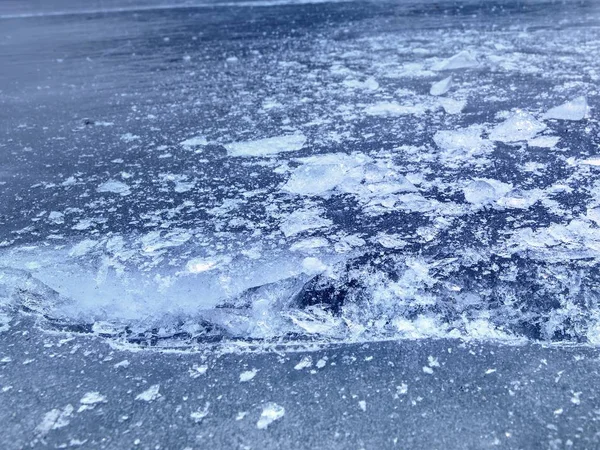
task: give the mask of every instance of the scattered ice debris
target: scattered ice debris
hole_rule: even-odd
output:
[[[254,157],[271,156],[280,153],[297,151],[303,148],[307,140],[306,136],[298,132],[297,133],[250,141],[237,142],[224,145],[229,156],[240,157]]]
[[[502,197],[512,189],[511,185],[494,180],[480,178],[482,179],[475,179],[463,188],[463,192],[467,201],[472,204],[480,206],[486,205],[494,202]]]
[[[36,433],[41,436],[45,436],[49,431],[65,427],[70,423],[70,418],[75,410],[72,405],[69,404],[62,409],[53,409],[45,414],[40,424],[35,429]]]
[[[579,121],[589,117],[590,109],[585,96],[580,96],[559,106],[552,108],[545,113],[543,117],[545,119],[567,120],[574,121]]]
[[[539,133],[546,129],[546,125],[538,120],[530,114],[519,109],[504,122],[498,125],[490,131],[489,138],[494,141],[509,143],[521,141],[526,141],[533,138]]]
[[[285,412],[285,408],[284,407],[272,402],[264,404],[262,412],[258,421],[256,425],[258,429],[265,429],[271,424],[275,421],[280,419],[284,416]]]
[[[304,356],[294,367],[295,370],[301,370],[306,368],[310,368],[312,365],[312,358],[309,356]]]
[[[246,371],[245,371],[240,374],[239,379],[240,382],[247,382],[251,380],[255,377],[258,372],[258,369],[254,369]]]
[[[210,403],[208,402],[207,401],[203,409],[199,409],[195,411],[190,414],[190,418],[196,422],[197,423],[201,422],[208,414]]]
[[[187,139],[181,142],[180,143],[181,146],[187,149],[191,149],[199,147],[208,145],[208,140],[203,136],[196,136]]]
[[[364,412],[366,412],[367,407],[366,402],[367,401],[361,400],[358,403],[360,409]]]
[[[141,401],[146,401],[148,402],[153,401],[157,399],[161,396],[159,392],[160,388],[160,384],[157,384],[153,385],[149,388],[136,396],[135,399]]]
[[[128,196],[131,192],[130,187],[126,184],[122,182],[115,180],[109,180],[99,185],[96,192],[105,193],[114,193],[119,194],[123,196]]]
[[[445,60],[441,61],[437,63],[432,66],[432,70],[438,71],[453,70],[475,68],[479,67],[479,63],[475,55],[471,51],[467,50],[464,50]]]
[[[430,95],[436,96],[440,96],[446,94],[450,90],[453,81],[452,76],[448,76],[448,77],[434,83],[432,85],[430,89]]]

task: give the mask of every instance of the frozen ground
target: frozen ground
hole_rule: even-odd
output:
[[[517,425],[524,439],[496,443],[507,448],[528,448],[527,442],[545,442],[538,448],[594,448],[595,396],[571,412],[583,422],[571,425],[559,394],[598,386],[597,372],[581,371],[559,386],[526,361],[545,361],[557,374],[581,355],[595,361],[600,340],[600,127],[597,120],[600,6],[595,2],[219,2],[139,1],[119,2],[7,2],[0,5],[0,193],[0,337],[6,350],[0,347],[0,384],[8,406],[0,414],[12,418],[10,434],[34,445],[58,446],[67,436],[97,442],[103,438],[87,425],[73,426],[90,409],[116,424],[120,413],[107,394],[129,375],[138,385],[117,396],[133,400],[126,407],[150,416],[166,376],[196,359],[207,358],[232,370],[229,378],[213,374],[220,389],[232,396],[267,372],[274,379],[302,377],[268,358],[311,357],[315,365],[322,355],[361,354],[367,342],[376,358],[373,389],[388,390],[385,375],[424,390],[438,366],[420,362],[455,348],[453,368],[443,376],[441,402],[467,415],[486,410],[479,390],[464,405],[450,383],[472,377],[460,364],[485,372],[492,356],[535,382],[516,402],[530,415]],[[291,397],[271,399],[268,390],[287,392],[296,381],[260,387],[248,401],[265,412],[248,412],[255,430],[291,437],[276,427],[297,426],[312,410]],[[31,385],[44,398],[35,406],[18,374],[21,369],[43,376],[61,371],[100,370],[107,355],[126,360],[133,350],[143,368],[112,371],[80,395],[87,400],[57,400],[83,385],[73,378],[51,386]],[[351,442],[369,449],[390,446],[389,421],[380,422],[372,436],[362,428],[362,442],[347,432],[372,411],[369,400],[357,397],[349,421],[329,428],[341,449]],[[169,423],[228,448],[231,423],[214,421],[214,408],[197,402],[192,417],[200,429]],[[459,445],[461,432],[452,435],[443,415],[412,424],[411,434],[432,427],[442,433],[436,448]],[[499,417],[490,421],[488,435],[467,431],[473,449],[492,445],[508,433]],[[346,371],[338,364],[329,378],[313,378],[326,389],[341,389]],[[535,397],[545,407],[561,403],[539,422],[528,402]],[[411,354],[409,376],[387,363]],[[346,410],[323,400],[319,418]],[[112,437],[101,445],[118,449],[130,442]],[[168,435],[139,444],[169,446]],[[312,436],[305,447],[332,448],[332,440],[317,444]],[[430,448],[424,436],[408,447]],[[414,415],[407,410],[394,417],[404,422]],[[233,445],[255,447],[260,437]],[[520,378],[507,369],[506,385]],[[140,433],[157,424],[141,420]],[[397,413],[379,410],[371,420]],[[423,409],[440,409],[438,399]],[[359,357],[356,370],[369,370]],[[482,377],[489,390],[499,386]],[[200,394],[171,391],[179,397]],[[504,421],[510,409],[499,407]],[[26,416],[31,426],[18,428]]]

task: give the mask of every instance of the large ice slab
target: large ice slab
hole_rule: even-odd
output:
[[[585,96],[581,96],[563,104],[550,109],[543,116],[544,119],[553,119],[562,120],[579,121],[589,117],[590,109]]]

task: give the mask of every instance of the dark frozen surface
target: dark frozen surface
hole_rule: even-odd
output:
[[[593,449],[599,447],[598,422],[600,415],[598,350],[590,348],[546,348],[538,345],[512,346],[444,340],[400,341],[336,346],[316,351],[291,351],[280,348],[273,352],[219,354],[209,350],[182,354],[148,351],[134,352],[112,348],[97,338],[68,337],[44,334],[24,320],[9,333],[0,334],[0,367],[2,439],[3,449],[38,448],[135,448],[344,449],[392,449],[396,448],[425,449]],[[285,414],[265,429],[256,428],[263,407],[272,402],[285,408]],[[85,394],[92,392],[103,398],[91,408],[78,412]],[[158,383],[160,395],[152,401],[136,400],[136,396]],[[46,415],[54,410],[70,411],[61,422],[43,422]],[[258,370],[252,380],[240,382],[241,372]],[[311,358],[309,367],[295,368],[304,358]],[[191,416],[200,411],[203,418]]]
[[[600,8],[598,2],[510,1],[488,2],[159,2],[154,0],[63,2],[0,2],[0,399],[1,447],[96,448],[541,448],[598,449],[598,345],[600,341],[600,129],[597,118],[600,44]],[[262,409],[281,416],[266,428],[257,426]]]

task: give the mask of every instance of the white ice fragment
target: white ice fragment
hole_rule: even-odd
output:
[[[129,195],[131,193],[130,188],[127,184],[116,180],[111,179],[105,182],[98,186],[97,192],[104,193],[114,193],[119,194],[123,196]]]
[[[453,161],[469,161],[471,157],[491,150],[492,146],[490,142],[481,137],[481,129],[476,127],[471,127],[454,130],[443,130],[437,131],[433,137],[435,144],[442,150],[441,157],[446,160]]]
[[[351,89],[357,89],[371,91],[375,91],[379,89],[379,83],[372,77],[368,77],[365,81],[361,81],[351,78],[344,80],[343,84],[347,87]]]
[[[462,112],[466,105],[466,100],[457,100],[449,98],[440,98],[439,103],[447,114],[458,114]]]
[[[211,403],[207,402],[202,410],[198,409],[199,410],[192,412],[189,417],[197,423],[201,422],[208,414],[208,412],[210,404]]]
[[[285,408],[284,407],[272,402],[265,404],[263,410],[259,419],[256,425],[258,429],[265,429],[271,424],[275,421],[280,419],[284,416],[285,412]]]
[[[195,379],[205,374],[208,370],[208,366],[204,365],[202,365],[195,364],[188,370],[189,376]]]
[[[135,399],[141,401],[146,401],[148,402],[153,401],[157,399],[162,395],[159,394],[160,384],[155,384],[157,385],[153,385],[149,388],[136,396]]]
[[[295,251],[306,252],[308,253],[316,249],[329,246],[329,242],[325,238],[317,237],[310,238],[304,239],[293,244],[290,248],[291,251]]]
[[[464,50],[445,60],[441,61],[437,63],[432,66],[432,70],[438,71],[463,69],[474,68],[478,67],[479,63],[475,55],[470,51],[468,50]]]
[[[309,356],[304,356],[294,367],[295,370],[300,370],[311,367],[312,365],[312,358]]]
[[[229,156],[240,157],[253,157],[268,156],[284,152],[288,152],[297,151],[303,148],[307,139],[302,133],[297,133],[256,140],[231,143],[224,145],[227,151]]]
[[[73,257],[77,257],[82,256],[88,253],[94,248],[98,245],[98,241],[89,239],[85,239],[73,246],[69,253],[69,255]]]
[[[545,113],[543,117],[545,119],[551,119],[564,120],[579,121],[589,117],[590,109],[585,96],[580,96],[559,106],[552,108]]]
[[[498,370],[496,369],[492,368],[485,370],[485,374],[488,375],[496,372]]]
[[[258,372],[258,369],[253,369],[251,370],[242,372],[239,377],[239,381],[242,382],[247,382],[251,380],[255,377]]]
[[[366,107],[364,111],[366,115],[375,116],[385,116],[419,115],[424,114],[428,108],[426,105],[402,105],[396,102],[380,102]]]
[[[383,233],[380,232],[375,238],[376,243],[377,242],[385,248],[398,249],[405,247],[408,243],[398,235]]]
[[[466,201],[472,204],[480,206],[489,204],[501,198],[513,188],[510,184],[503,183],[496,180],[480,178],[472,181],[466,186],[463,189]]]
[[[124,360],[117,363],[112,367],[117,368],[125,368],[129,367],[130,363],[128,360]]]
[[[106,401],[106,397],[102,395],[98,392],[88,392],[80,399],[80,403],[84,405],[94,405],[100,403],[105,403]]]
[[[580,161],[580,164],[594,166],[600,166],[600,155],[595,155],[591,157]]]
[[[326,364],[326,361],[327,357],[317,360],[316,367],[320,369],[324,368]]]
[[[218,269],[227,264],[231,262],[232,258],[228,256],[214,256],[216,257],[199,258],[195,258],[187,262],[186,267],[187,272],[190,273],[196,274]]]
[[[330,220],[322,217],[319,215],[323,212],[317,208],[311,209],[297,210],[293,212],[281,223],[280,228],[286,237],[289,237],[305,231],[317,229],[331,226],[334,223]]]
[[[560,140],[560,138],[556,136],[540,136],[528,140],[528,145],[531,147],[549,148],[553,148],[557,145]]]
[[[35,429],[38,435],[44,436],[50,431],[56,429],[62,428],[66,426],[70,423],[70,417],[73,413],[74,409],[72,405],[68,404],[63,410],[57,409],[53,409],[45,414],[40,424]]]
[[[128,132],[120,136],[120,139],[125,142],[129,143],[140,139],[140,136],[138,136]]]
[[[432,84],[430,90],[430,94],[434,96],[439,96],[444,94],[448,92],[452,85],[452,76],[443,79]]]
[[[56,224],[60,224],[64,223],[64,214],[56,211],[51,211],[49,214],[48,219],[52,222]]]
[[[327,270],[329,267],[318,258],[314,257],[306,257],[302,262],[302,266],[305,273],[311,275],[319,274]]]
[[[586,215],[588,219],[594,222],[599,226],[600,226],[600,207],[597,207],[593,208],[589,208],[587,209],[587,213]]]
[[[203,136],[196,136],[185,140],[181,142],[180,143],[181,146],[187,149],[192,149],[197,147],[202,146],[208,145],[208,140]]]
[[[425,365],[422,369],[424,373],[431,374],[433,374],[433,369],[430,367],[426,366]]]
[[[524,141],[531,139],[546,129],[546,125],[536,119],[530,114],[524,111],[519,110],[512,115],[508,119],[491,130],[489,137],[491,140],[509,143],[513,142]]]
[[[364,412],[366,412],[367,407],[366,405],[366,401],[362,400],[358,402],[359,408]]]

